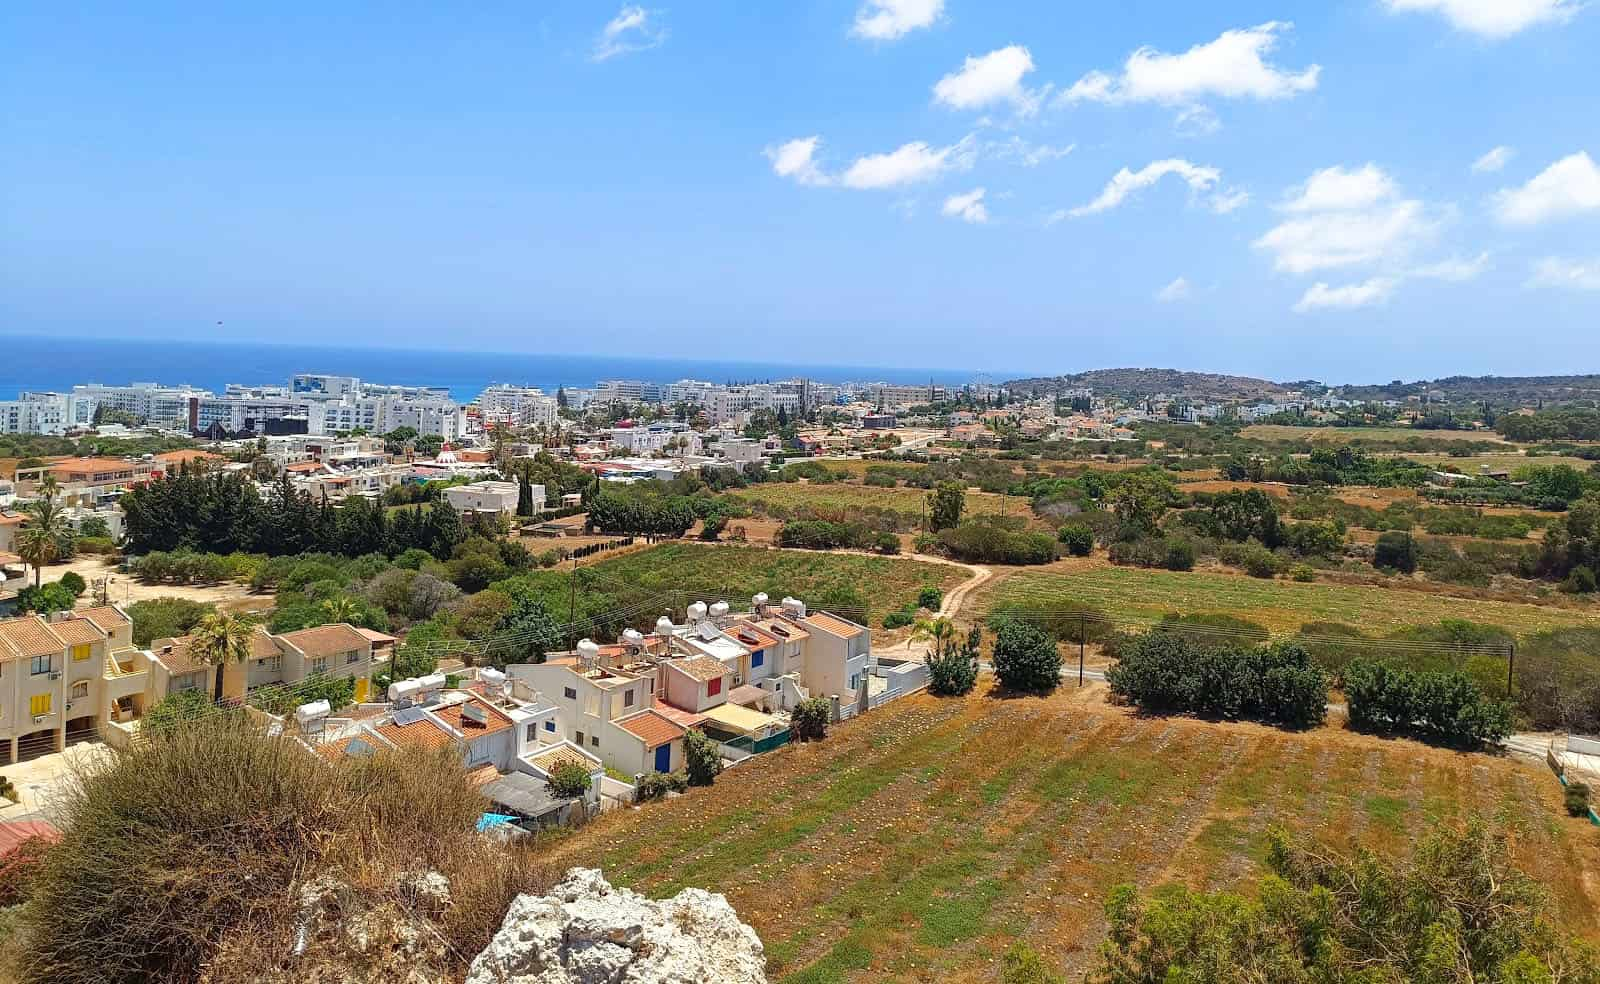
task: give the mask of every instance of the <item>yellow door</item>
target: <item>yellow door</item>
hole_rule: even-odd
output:
[[[366,701],[369,689],[370,680],[367,678],[358,678],[355,687],[355,702],[361,703]]]

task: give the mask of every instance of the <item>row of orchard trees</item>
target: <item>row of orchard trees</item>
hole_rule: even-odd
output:
[[[278,556],[325,552],[353,557],[377,552],[392,557],[415,547],[442,559],[447,557],[470,533],[458,512],[446,502],[391,511],[365,499],[351,498],[336,506],[295,489],[286,476],[273,485],[263,498],[253,481],[232,473],[169,475],[129,492],[122,499],[128,552],[196,550],[218,553],[246,552]]]

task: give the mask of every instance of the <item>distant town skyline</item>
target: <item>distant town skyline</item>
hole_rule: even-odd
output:
[[[1573,0],[1358,0],[1338,5],[1142,2],[1085,10],[1033,1],[837,0],[800,5],[563,3],[338,11],[296,1],[258,12],[159,2],[138,8],[13,4],[0,11],[10,53],[0,68],[0,203],[1,335],[263,343],[843,366],[934,367],[1000,376],[1137,365],[1332,382],[1600,371],[1600,125],[1591,107],[1600,77],[1600,12]]]

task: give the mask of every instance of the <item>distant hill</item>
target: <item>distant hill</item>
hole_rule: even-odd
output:
[[[1007,389],[1046,392],[1088,386],[1097,393],[1135,400],[1159,394],[1181,395],[1193,400],[1250,400],[1287,392],[1287,386],[1257,378],[1157,368],[1117,368],[1092,370],[1075,374],[1014,380],[1004,383]]]
[[[1404,383],[1398,381],[1381,386],[1345,386],[1342,390],[1348,399],[1400,399],[1429,392],[1442,392],[1447,400],[1455,402],[1489,402],[1503,405],[1600,400],[1600,374],[1579,375],[1512,377],[1490,376],[1473,377],[1458,376]]]

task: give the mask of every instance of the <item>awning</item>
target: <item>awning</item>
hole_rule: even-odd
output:
[[[524,817],[536,819],[556,811],[575,800],[557,797],[551,793],[545,781],[525,773],[510,773],[480,787],[482,793],[495,804]]]
[[[724,703],[702,713],[706,721],[724,730],[737,734],[755,737],[763,736],[776,728],[778,721],[773,716],[733,704]]]

